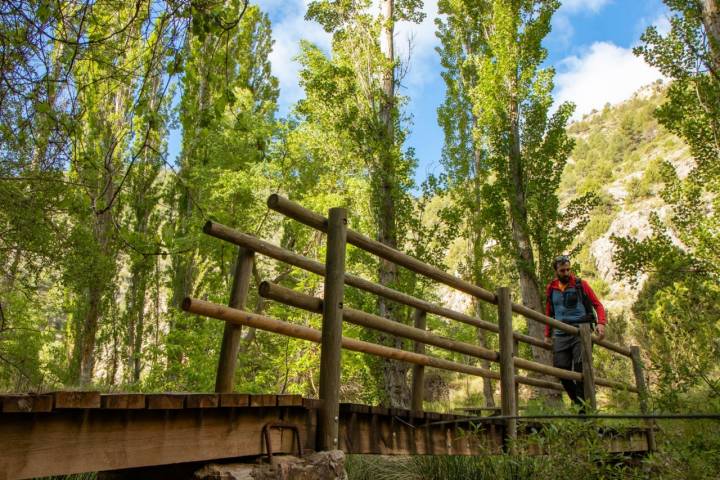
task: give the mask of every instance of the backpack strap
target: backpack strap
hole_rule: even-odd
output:
[[[583,286],[582,279],[576,276],[576,289],[583,305],[586,311],[586,315],[592,316],[592,325],[595,325],[597,323],[597,319],[595,311],[589,298],[585,291]]]
[[[554,305],[552,299],[552,283],[549,283],[546,289],[546,301],[549,305],[550,307],[550,317],[555,318]]]

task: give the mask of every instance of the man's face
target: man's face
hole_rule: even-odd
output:
[[[564,263],[560,263],[556,268],[556,274],[558,279],[563,283],[568,283],[570,279],[570,274],[571,270],[569,261]]]

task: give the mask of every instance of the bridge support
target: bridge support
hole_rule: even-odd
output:
[[[512,306],[509,287],[500,287],[497,291],[497,297],[499,332],[499,342],[501,389],[501,415],[506,416],[517,416],[517,404],[515,378],[515,371],[513,358],[514,350],[514,343],[512,319]],[[511,447],[517,436],[517,419],[506,419],[505,440]]]
[[[226,322],[224,329],[216,378],[215,393],[229,393],[233,391],[235,370],[237,362],[237,357],[241,338],[242,326]],[[239,247],[234,275],[229,307],[242,310],[245,308],[252,272],[254,257],[254,252],[243,247]]]
[[[641,413],[646,414],[650,414],[648,389],[646,384],[643,370],[643,366],[640,354],[640,348],[637,346],[630,346],[632,364],[638,392]],[[657,447],[654,432],[654,420],[648,420],[646,424],[648,428],[647,434],[648,450],[652,452],[657,450]]]
[[[322,404],[318,413],[318,450],[336,450],[339,444],[339,388],[340,384],[343,304],[347,226],[347,217],[346,210],[342,208],[332,208],[329,212],[326,259],[327,272],[325,277],[322,326],[319,393]]]
[[[412,373],[412,393],[411,410],[416,411],[423,411],[424,387],[424,372],[425,366],[414,363]],[[413,313],[414,325],[415,328],[425,330],[426,328],[426,312],[416,308]],[[422,342],[416,341],[414,344],[414,352],[420,354],[425,354],[425,346]]]
[[[582,364],[583,384],[584,395],[585,401],[591,409],[593,411],[597,410],[596,393],[593,367],[592,346],[592,332],[588,323],[580,324],[579,336],[580,334]]]

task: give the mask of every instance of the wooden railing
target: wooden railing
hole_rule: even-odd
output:
[[[346,209],[330,208],[328,219],[278,195],[271,195],[267,201],[269,208],[328,235],[325,264],[318,262],[210,220],[204,227],[204,233],[239,246],[229,307],[193,298],[185,298],[182,308],[189,312],[226,321],[216,381],[216,392],[231,392],[240,338],[240,328],[244,325],[321,344],[320,377],[320,399],[322,403],[318,415],[318,448],[332,449],[338,446],[340,356],[341,348],[413,364],[412,409],[422,410],[424,370],[426,366],[500,380],[502,416],[517,416],[517,384],[563,391],[562,385],[554,381],[516,374],[519,369],[583,383],[585,398],[591,408],[596,409],[596,385],[639,393],[642,413],[648,413],[647,391],[638,347],[627,348],[593,336],[587,323],[575,328],[512,301],[509,288],[501,287],[494,293],[461,279],[365,236],[348,228]],[[345,251],[348,243],[374,255],[498,307],[498,325],[366,280],[345,271]],[[253,257],[255,252],[324,277],[324,294],[322,300],[266,281],[259,284],[259,295],[296,308],[323,315],[321,330],[282,321],[244,310],[252,272]],[[583,372],[573,372],[518,357],[518,345],[521,341],[541,350],[553,348],[541,340],[513,330],[512,321],[513,312],[581,338]],[[342,302],[345,284],[413,308],[414,326],[405,325],[373,314],[345,307]],[[499,334],[499,351],[441,336],[425,330],[425,317],[430,313]],[[592,343],[631,359],[635,376],[635,386],[595,376],[592,359]],[[414,352],[341,336],[344,321],[414,341]],[[426,355],[424,349],[425,344],[500,364],[500,372]],[[507,419],[506,434],[510,439],[516,437],[517,425],[516,419]],[[650,448],[655,449],[651,429],[648,436]]]

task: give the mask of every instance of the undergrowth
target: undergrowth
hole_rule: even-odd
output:
[[[680,479],[699,480],[720,478],[720,422],[690,422],[670,421],[659,424],[658,439],[658,451],[644,457],[608,453],[605,442],[614,435],[621,436],[626,432],[626,427],[605,428],[604,440],[598,434],[598,425],[592,421],[582,422],[565,421],[545,426],[525,436],[515,444],[516,455],[492,454],[477,456],[438,456],[422,455],[401,457],[349,455],[346,468],[350,480],[476,480],[489,479],[498,480],[551,479],[566,480],[591,479],[615,480],[626,479]]]

